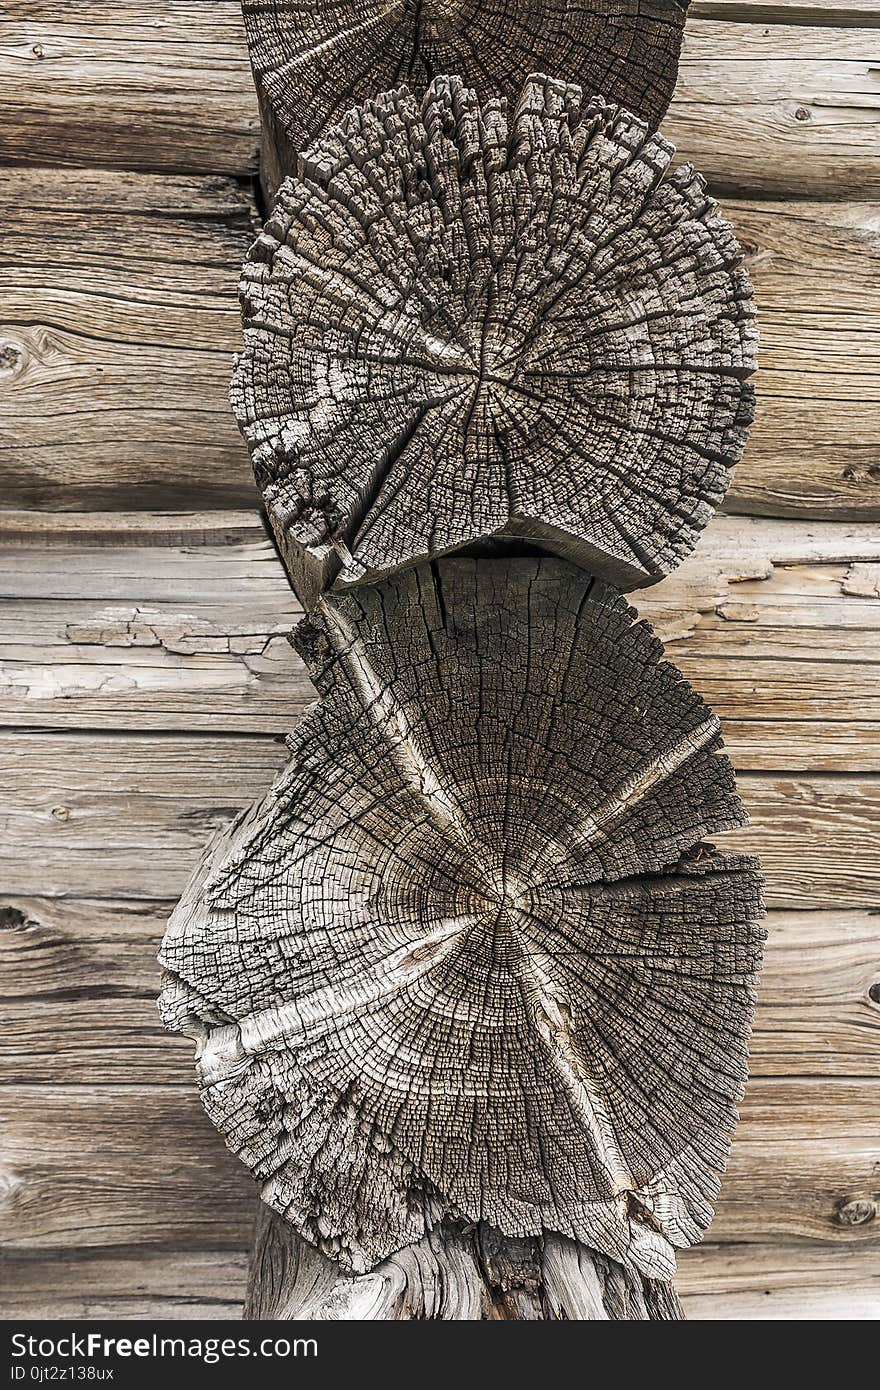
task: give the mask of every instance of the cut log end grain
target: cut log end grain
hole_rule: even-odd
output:
[[[457,78],[437,78],[421,103],[401,89],[351,112],[302,156],[299,175],[286,183],[245,265],[242,287],[244,349],[237,362],[231,396],[290,576],[307,606],[324,590],[383,577],[408,564],[454,550],[500,545],[549,549],[624,589],[653,582],[687,555],[726,489],[753,414],[754,309],[737,242],[691,167],[668,172],[673,149],[632,116],[556,81],[533,76],[510,114],[500,98],[481,103]]]
[[[744,1081],[754,982],[761,951],[761,880],[755,859],[718,853],[703,839],[744,819],[715,718],[661,653],[660,643],[618,595],[558,558],[454,559],[409,569],[379,585],[325,597],[296,637],[322,698],[290,737],[292,760],[270,793],[213,843],[171,920],[162,952],[165,1022],[199,1039],[197,1070],[203,1101],[214,1122],[258,1179],[264,1199],[310,1241],[351,1270],[366,1270],[449,1219],[483,1222],[510,1238],[556,1231],[651,1277],[672,1277],[675,1247],[694,1243],[708,1225]]]
[[[332,5],[311,0],[244,0],[243,8],[252,66],[264,113],[288,152],[298,150],[354,105],[403,83],[420,95],[436,76],[454,72],[483,95],[516,96],[527,75],[536,69],[564,73],[584,89],[630,109],[656,129],[665,114],[675,86],[688,0],[487,0],[337,0]]]

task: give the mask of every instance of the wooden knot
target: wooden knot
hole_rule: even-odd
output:
[[[836,1219],[839,1225],[850,1227],[866,1225],[873,1221],[877,1214],[878,1204],[873,1196],[862,1196],[849,1199],[838,1204],[836,1211]]]

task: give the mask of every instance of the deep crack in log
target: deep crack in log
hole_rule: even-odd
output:
[[[457,78],[435,79],[421,103],[404,91],[387,94],[351,112],[302,156],[299,175],[286,183],[245,265],[242,286],[244,349],[237,362],[231,396],[285,563],[307,607],[327,588],[375,580],[409,564],[455,550],[530,545],[561,554],[625,590],[658,580],[688,554],[727,487],[752,417],[756,334],[751,291],[734,237],[691,167],[669,171],[673,148],[631,116],[560,82],[531,78],[509,116],[499,99],[478,100]]]
[[[365,1271],[449,1221],[483,1224],[516,1239],[555,1231],[650,1279],[672,1276],[675,1248],[698,1240],[709,1221],[745,1077],[747,1040],[761,949],[761,879],[755,859],[716,852],[704,839],[744,820],[714,717],[663,655],[660,643],[615,592],[558,558],[449,558],[401,572],[381,584],[325,596],[295,637],[322,698],[290,736],[291,762],[272,791],[212,844],[171,920],[163,949],[163,1014],[168,1025],[195,1037],[201,1097],[215,1124],[258,1179],[264,1199],[344,1270]]]
[[[561,73],[584,88],[632,111],[655,129],[665,115],[675,84],[688,0],[581,0],[406,0],[242,0],[247,37],[263,121],[264,172],[272,188],[295,167],[295,153],[351,107],[389,88],[406,85],[419,95],[438,74],[455,73],[485,97],[495,93],[514,98],[530,71]]]

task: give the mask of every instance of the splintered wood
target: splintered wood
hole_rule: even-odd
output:
[[[420,94],[437,75],[454,73],[483,94],[516,95],[529,72],[559,73],[627,108],[656,128],[666,112],[675,84],[688,0],[479,0],[336,0],[332,5],[323,0],[242,0],[251,60],[263,116],[286,173],[291,170],[293,153],[356,104],[403,84]]]
[[[245,266],[242,291],[245,348],[237,363],[231,397],[285,562],[305,604],[329,586],[376,580],[403,565],[466,546],[531,541],[627,589],[660,579],[689,552],[727,487],[752,417],[756,335],[750,287],[734,237],[689,165],[668,173],[674,149],[631,115],[562,82],[530,77],[510,115],[501,99],[478,100],[457,78],[442,77],[418,100],[402,89],[355,109],[301,155],[299,176],[286,182]]]
[[[263,1197],[308,1239],[352,1272],[368,1269],[452,1217],[485,1223],[510,1238],[555,1230],[649,1277],[670,1278],[675,1248],[695,1242],[708,1225],[746,1072],[746,1048],[762,941],[760,877],[755,859],[718,853],[702,839],[744,821],[714,717],[662,654],[660,643],[616,593],[559,558],[453,558],[407,570],[381,584],[321,599],[295,636],[322,698],[290,737],[291,763],[271,791],[210,848],[170,922],[164,947],[163,1015],[169,1026],[197,1038],[200,1092],[211,1118],[260,1182]]]

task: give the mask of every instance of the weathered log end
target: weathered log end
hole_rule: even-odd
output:
[[[760,874],[753,858],[717,852],[705,839],[744,820],[715,719],[618,594],[558,558],[451,559],[404,571],[381,584],[326,596],[298,631],[297,643],[322,698],[290,737],[292,759],[272,791],[214,843],[171,920],[163,949],[165,1021],[198,1040],[197,1073],[204,1104],[221,1133],[258,1179],[263,1197],[302,1235],[352,1274],[365,1273],[449,1223],[489,1227],[514,1240],[555,1232],[647,1278],[670,1279],[676,1249],[698,1240],[709,1223],[746,1073],[747,1042],[763,936]]]
[[[551,1232],[528,1239],[508,1238],[484,1225],[446,1224],[394,1255],[367,1274],[351,1275],[306,1242],[288,1222],[261,1202],[249,1275],[244,1317],[253,1320],[681,1320],[685,1316],[671,1283],[646,1277],[574,1241]]]
[[[288,0],[242,0],[247,38],[263,122],[263,181],[273,192],[284,175],[293,171],[296,153],[350,108],[389,88],[405,85],[419,96],[438,74],[455,73],[485,96],[499,94],[515,99],[529,72],[561,72],[588,91],[629,109],[655,129],[665,115],[675,84],[688,0],[498,0],[483,0],[477,5],[458,0],[334,0],[334,4],[292,3]]]
[[[727,487],[752,417],[756,335],[751,291],[735,239],[692,167],[669,170],[673,149],[636,118],[563,82],[532,76],[509,111],[498,98],[481,101],[457,78],[436,78],[421,102],[398,90],[350,112],[301,156],[298,175],[286,183],[243,269],[243,347],[230,395],[286,565],[307,608],[328,588],[374,581],[407,565],[453,551],[530,545],[557,553],[625,590],[658,580],[688,554]]]

